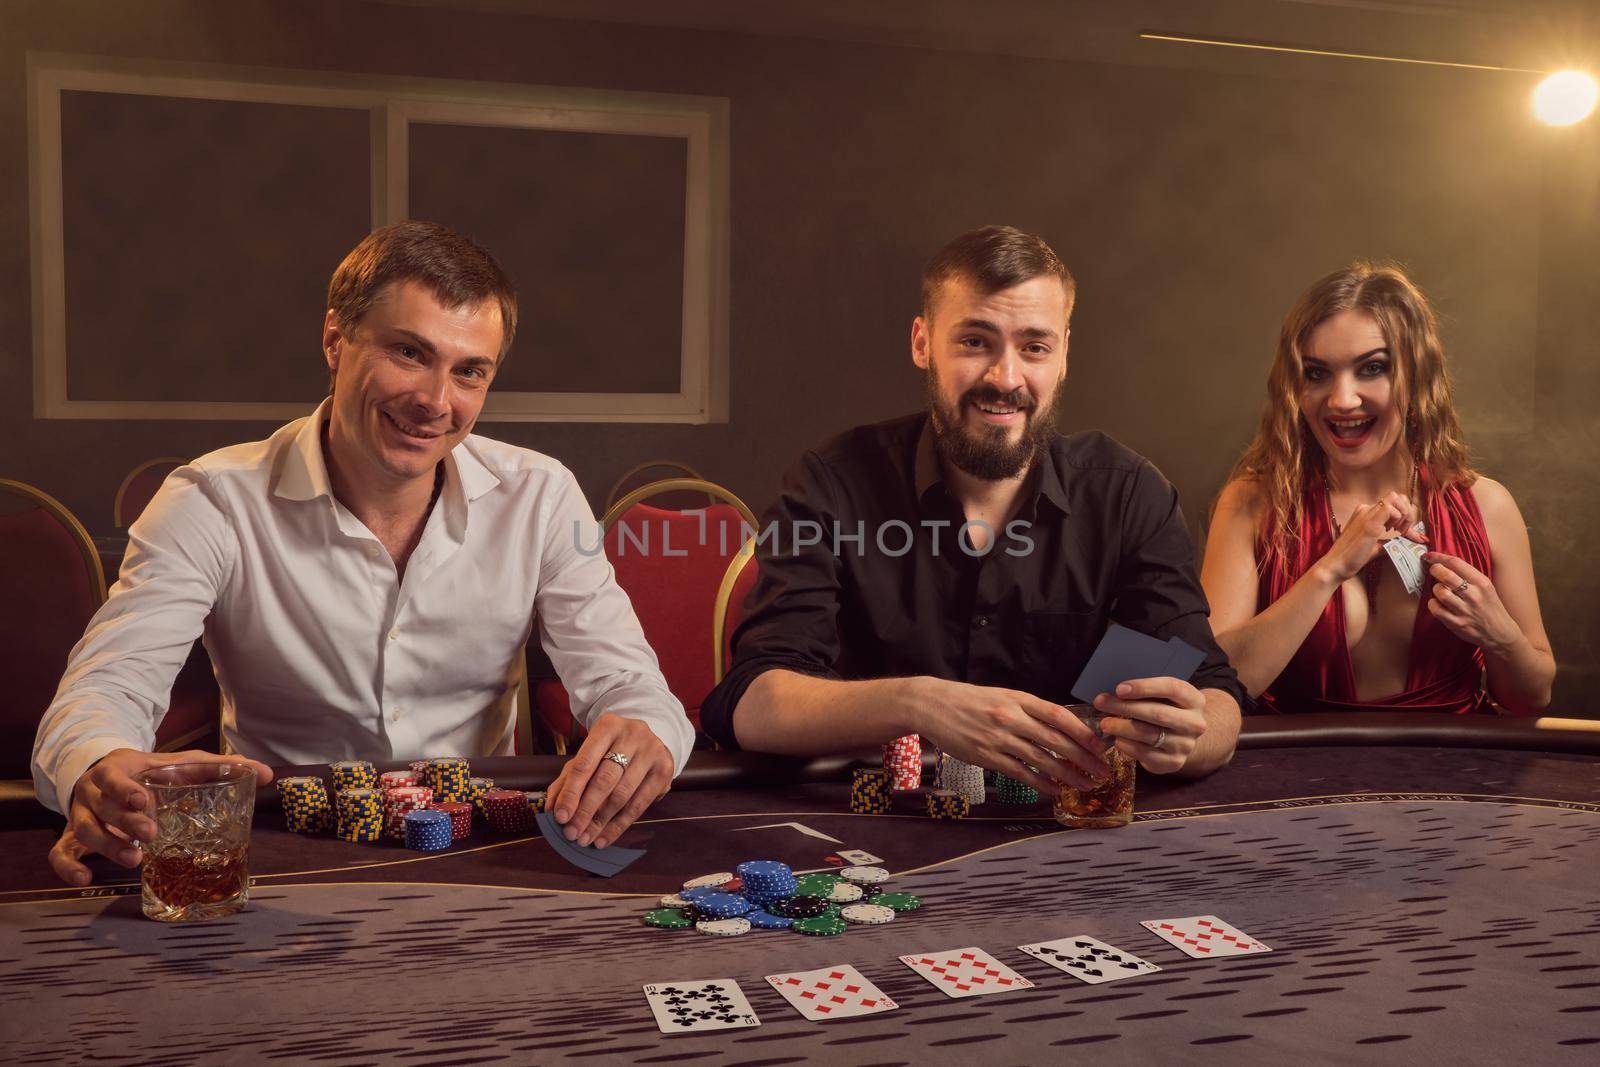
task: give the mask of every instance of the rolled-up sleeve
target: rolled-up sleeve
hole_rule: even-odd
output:
[[[1162,639],[1176,636],[1206,655],[1190,681],[1197,687],[1228,691],[1243,710],[1247,707],[1245,691],[1209,626],[1209,606],[1196,574],[1193,543],[1184,520],[1175,488],[1148,462],[1142,462],[1130,484],[1124,507],[1124,544],[1118,567],[1113,618],[1128,627]]]
[[[202,470],[188,465],[171,474],[131,529],[128,549],[119,579],[71,653],[61,684],[37,731],[32,760],[35,793],[42,802],[65,815],[79,777],[96,762],[115,749],[151,750],[175,679],[232,569],[238,544],[220,497]]]
[[[838,621],[841,582],[840,561],[832,550],[832,533],[837,512],[827,469],[816,453],[808,452],[785,474],[777,500],[764,514],[755,549],[759,575],[746,603],[747,611],[733,635],[733,664],[725,677],[701,706],[701,728],[726,748],[739,748],[732,719],[744,692],[761,674],[777,668],[817,677],[838,678],[836,667],[840,652]],[[815,535],[819,535],[815,544],[799,544]]]
[[[569,695],[574,716],[588,728],[606,712],[644,721],[672,754],[675,775],[681,772],[693,747],[694,733],[683,707],[667,686],[656,657],[645,638],[630,600],[615,580],[613,568],[602,550],[596,521],[573,476],[564,470],[545,518],[544,544],[535,608],[540,641]]]

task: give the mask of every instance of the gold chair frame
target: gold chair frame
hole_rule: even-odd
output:
[[[746,567],[754,560],[756,538],[747,538],[736,555],[731,560],[719,587],[713,607],[712,638],[713,644],[713,678],[716,685],[725,678],[724,647],[727,614],[734,588]]]
[[[703,480],[703,475],[692,466],[681,461],[670,459],[655,459],[638,464],[626,471],[613,482],[605,497],[605,507],[608,511],[617,500],[619,492],[632,477],[653,468],[671,468],[681,472],[683,476]]]
[[[34,486],[16,480],[0,478],[0,491],[8,491],[40,507],[68,529],[79,549],[90,577],[95,611],[103,604],[108,594],[103,566],[92,538],[84,526],[68,508],[53,497]]]
[[[123,510],[125,498],[129,488],[136,477],[145,471],[159,465],[166,464],[186,465],[191,460],[181,457],[158,457],[146,461],[133,468],[123,479],[116,492],[113,505],[113,521],[116,529],[123,529],[128,523],[124,521]]]

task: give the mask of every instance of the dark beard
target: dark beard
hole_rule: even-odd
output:
[[[1055,390],[1048,403],[1041,411],[1022,389],[1005,395],[990,385],[981,385],[971,390],[958,401],[954,410],[946,409],[940,397],[937,377],[931,363],[926,377],[929,411],[936,447],[940,455],[959,470],[973,477],[989,481],[1005,480],[1020,475],[1047,446],[1056,433],[1055,415],[1065,382]],[[987,428],[974,433],[966,427],[963,417],[965,406],[980,403],[1015,406],[1025,414],[1024,432],[1014,444],[1010,442],[1004,427]]]

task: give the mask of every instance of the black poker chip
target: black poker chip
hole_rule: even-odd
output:
[[[829,902],[823,898],[814,896],[796,896],[771,902],[765,910],[774,915],[794,919],[814,918],[822,915],[829,909]]]
[[[883,893],[884,889],[882,885],[869,884],[867,885],[860,885],[862,892],[862,902],[869,901]]]

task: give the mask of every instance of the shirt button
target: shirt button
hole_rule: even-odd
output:
[[[981,628],[989,625],[989,617],[985,616],[979,616],[976,621],[977,626]]]
[[[367,554],[371,557],[376,558],[379,553],[379,548],[375,545],[369,545],[367,548]]]
[[[388,634],[388,639],[392,641],[398,639],[400,632],[398,628],[394,628]]]
[[[397,707],[392,709],[391,716],[392,721],[399,721],[402,716],[402,709]]]

